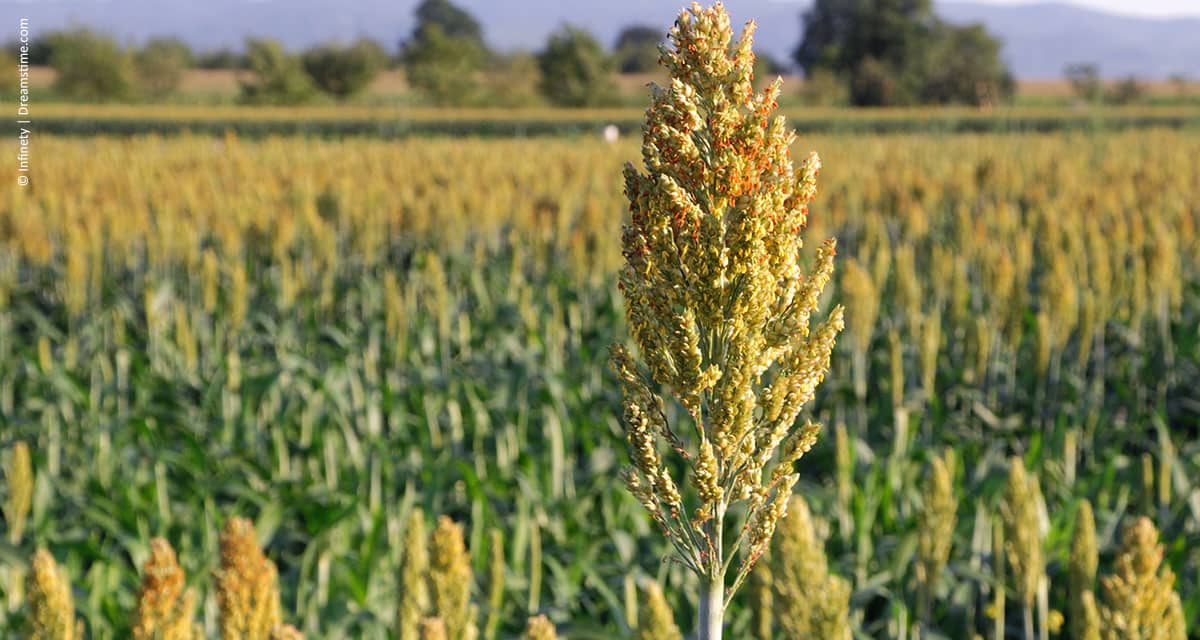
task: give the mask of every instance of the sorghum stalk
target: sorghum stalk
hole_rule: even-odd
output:
[[[803,274],[800,257],[801,238],[820,165],[815,153],[794,168],[788,151],[796,136],[779,117],[771,118],[781,86],[778,79],[759,95],[752,88],[752,22],[734,45],[728,15],[720,3],[703,10],[697,3],[679,15],[661,59],[672,77],[669,87],[655,87],[643,132],[644,173],[627,164],[624,173],[632,216],[622,235],[625,265],[620,276],[630,331],[650,374],[645,377],[623,345],[612,347],[612,364],[623,385],[625,423],[634,465],[623,474],[628,486],[673,544],[677,560],[701,578],[699,639],[720,638],[725,604],[765,551],[797,479],[793,464],[814,445],[820,426],[810,423],[794,429],[798,415],[826,374],[835,338],[844,325],[841,307],[835,308],[827,321],[810,331],[809,321],[833,269],[834,241],[818,249],[811,273]],[[687,503],[659,448],[665,443],[690,468],[698,499]],[[650,383],[673,396],[691,418],[682,430],[668,424],[665,402]],[[725,523],[731,505],[746,506],[738,522]],[[727,588],[726,576],[732,568],[735,576]]]

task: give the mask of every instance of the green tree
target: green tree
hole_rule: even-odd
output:
[[[655,71],[658,66],[659,54],[659,47],[662,42],[662,33],[658,28],[640,25],[633,25],[624,28],[617,37],[614,48],[617,68],[622,73],[646,73]]]
[[[368,39],[363,39],[350,46],[325,45],[308,50],[302,57],[303,68],[321,90],[338,98],[342,99],[360,92],[367,87],[386,64],[386,55],[379,45]]]
[[[312,98],[315,92],[315,87],[296,56],[289,55],[278,41],[267,39],[248,39],[246,47],[247,67],[251,74],[251,78],[242,82],[242,100],[248,103],[281,105],[302,103]]]
[[[162,97],[174,91],[180,83],[185,70],[193,64],[194,60],[191,50],[183,41],[173,38],[150,39],[133,57],[139,86],[144,93],[152,97]]]
[[[417,25],[412,39],[419,41],[423,37],[423,33],[426,29],[435,26],[441,29],[443,35],[472,42],[484,49],[484,41],[480,24],[470,13],[446,0],[423,0],[415,10]]]
[[[546,98],[557,105],[575,107],[596,106],[610,104],[615,101],[616,89],[612,76],[613,61],[600,44],[591,34],[580,28],[566,26],[549,36],[546,47],[538,56],[538,62],[542,75],[541,89]]]
[[[953,26],[942,24],[937,28],[927,69],[922,78],[920,96],[921,102],[967,104],[981,106],[1008,99],[1013,93],[1014,80],[1000,58],[1000,42],[989,36],[983,25]]]
[[[134,85],[134,77],[131,56],[110,36],[84,28],[80,28],[53,35],[50,63],[57,73],[53,88],[58,94],[68,99],[86,101],[105,101],[125,99],[131,96]]]
[[[809,77],[818,70],[831,71],[848,83],[851,102],[858,105],[883,105],[922,102],[980,102],[980,96],[1006,95],[1005,87],[1011,87],[1011,80],[999,56],[1000,46],[981,26],[955,27],[943,22],[934,14],[930,0],[818,0],[802,15],[803,39],[792,56]],[[964,47],[961,55],[955,47]]]
[[[470,14],[445,0],[424,0],[416,9],[417,24],[411,37],[401,48],[401,58],[409,85],[423,94],[435,104],[451,105],[469,102],[477,94],[479,81],[478,76],[487,54],[480,25]]]

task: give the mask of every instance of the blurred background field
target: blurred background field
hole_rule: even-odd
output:
[[[35,549],[46,547],[70,575],[89,639],[125,639],[152,536],[168,538],[201,599],[196,618],[216,638],[218,531],[233,515],[252,518],[267,556],[279,566],[285,618],[311,637],[394,638],[403,542],[414,507],[464,523],[482,615],[501,621],[484,639],[517,637],[529,615],[546,613],[564,638],[630,638],[648,578],[661,582],[681,627],[690,628],[697,589],[617,475],[627,460],[618,384],[606,367],[608,346],[628,336],[616,281],[624,216],[621,165],[636,161],[650,82],[664,82],[655,50],[679,2],[523,3],[544,13],[575,11],[550,24],[488,2],[342,3],[339,20],[284,19],[277,4],[125,0],[113,3],[32,3],[30,51],[9,42],[0,62],[30,75],[0,78],[0,97],[31,99],[30,186],[0,192],[0,495],[5,502],[0,557],[0,637],[24,637],[29,609],[23,582]],[[831,571],[851,581],[850,619],[857,638],[1017,638],[1023,621],[996,539],[1006,475],[1014,455],[1040,482],[1051,610],[1068,615],[1067,551],[1081,500],[1095,505],[1103,574],[1112,567],[1122,528],[1139,514],[1157,524],[1190,628],[1200,628],[1200,151],[1200,87],[1192,18],[1133,18],[1050,4],[1009,7],[982,4],[748,0],[732,10],[761,22],[758,80],[786,77],[780,108],[801,135],[793,157],[817,150],[824,164],[806,238],[812,250],[828,235],[839,238],[836,273],[823,304],[845,303],[848,323],[811,413],[826,429],[799,468]],[[946,456],[958,505],[949,564],[926,612],[915,567],[929,461]],[[27,527],[16,524],[12,481],[17,442],[29,443],[35,480]],[[734,599],[728,634],[751,638],[753,588]],[[326,15],[324,0],[296,0],[289,16]],[[494,530],[502,537],[502,589],[491,571]],[[0,178],[16,183],[19,166],[7,163]]]
[[[626,334],[615,278],[622,211],[619,167],[638,155],[637,142],[590,139],[242,139],[230,136],[40,137],[38,153],[53,164],[29,191],[8,191],[0,207],[0,400],[4,445],[25,439],[34,451],[36,491],[28,533],[0,547],[4,571],[19,571],[35,546],[46,545],[70,571],[91,638],[124,638],[141,565],[153,534],[170,538],[203,598],[202,617],[212,633],[216,616],[209,583],[220,523],[233,512],[256,519],[267,554],[280,565],[286,617],[315,637],[386,637],[394,616],[402,525],[414,504],[466,523],[475,569],[486,576],[489,527],[505,533],[504,638],[516,634],[526,615],[544,611],[569,639],[627,634],[633,585],[647,575],[662,579],[682,625],[692,616],[686,572],[661,561],[668,550],[616,476],[625,456],[617,390],[604,366],[606,347]],[[1148,130],[1106,133],[804,136],[794,152],[821,151],[826,166],[807,237],[840,239],[833,298],[847,305],[848,326],[813,414],[829,428],[805,463],[800,491],[811,501],[834,570],[851,579],[853,625],[867,637],[896,636],[912,619],[911,570],[925,462],[946,446],[955,450],[958,523],[933,631],[954,638],[991,627],[992,526],[1010,455],[1021,456],[1039,476],[1046,499],[1051,605],[1063,611],[1066,545],[1078,499],[1095,503],[1104,558],[1110,558],[1124,513],[1150,514],[1161,529],[1190,623],[1200,618],[1200,398],[1200,263],[1200,137],[1195,130]],[[0,629],[19,630],[21,601],[6,587]],[[748,624],[744,595],[735,600],[734,635]]]

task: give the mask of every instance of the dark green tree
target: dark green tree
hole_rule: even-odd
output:
[[[980,27],[954,27],[943,22],[934,14],[930,0],[818,0],[802,16],[803,38],[792,57],[808,76],[819,70],[832,72],[848,83],[851,103],[859,105],[883,105],[922,102],[959,102],[978,103],[981,96],[1005,95],[1004,87],[1012,84],[999,55],[1000,45]],[[952,60],[962,79],[955,80],[946,78],[943,67]],[[956,59],[953,52],[958,45],[969,50]]]
[[[315,88],[297,56],[289,55],[278,41],[267,39],[248,39],[246,47],[247,67],[252,77],[242,82],[242,100],[247,103],[279,105],[298,104],[310,100],[315,94]]]
[[[118,45],[113,37],[85,28],[80,28],[53,35],[50,65],[58,72],[53,86],[57,93],[67,99],[87,101],[105,101],[126,99],[132,95],[134,86],[133,64],[129,53]]]
[[[424,0],[415,11],[417,22],[411,37],[401,48],[401,57],[408,84],[436,104],[448,105],[461,104],[471,101],[478,92],[479,73],[487,56],[487,50],[482,38],[482,30],[478,23],[469,13],[445,0]]]
[[[612,104],[616,98],[616,88],[612,75],[614,65],[612,59],[597,40],[585,30],[569,26],[565,26],[551,34],[544,50],[538,54],[538,64],[542,74],[541,91],[546,98],[556,105],[574,107],[597,106]]]
[[[415,10],[415,15],[417,22],[412,39],[418,41],[422,39],[424,30],[434,26],[439,27],[443,35],[451,38],[469,40],[483,49],[484,45],[482,29],[479,23],[470,13],[446,0],[422,0]]]
[[[1000,42],[989,36],[982,24],[965,26],[939,25],[932,45],[927,68],[921,78],[920,101],[930,103],[953,103],[983,106],[1009,99],[1013,93],[1014,83],[1012,76],[1000,59]]]
[[[646,73],[655,71],[658,67],[658,62],[660,54],[658,48],[663,39],[662,30],[654,27],[639,25],[633,25],[624,28],[617,37],[614,48],[617,67],[621,73]]]
[[[378,44],[368,39],[362,39],[351,46],[326,45],[313,48],[304,53],[302,61],[305,70],[319,89],[339,99],[343,99],[360,92],[368,86],[382,68],[386,65],[387,57]]]
[[[151,97],[162,97],[174,91],[180,83],[186,70],[193,64],[194,60],[191,50],[187,44],[176,38],[159,38],[149,40],[134,56],[134,62],[137,74],[138,84],[143,93]]]

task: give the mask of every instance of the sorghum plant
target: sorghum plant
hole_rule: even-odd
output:
[[[677,560],[701,577],[698,638],[721,638],[724,609],[729,599],[766,549],[797,479],[793,464],[814,445],[820,427],[812,422],[795,429],[797,418],[828,370],[831,349],[844,323],[840,306],[811,332],[808,324],[833,269],[834,241],[819,248],[809,274],[801,270],[801,239],[820,164],[815,152],[796,169],[788,151],[796,136],[781,117],[772,117],[781,85],[779,79],[758,95],[752,87],[752,22],[735,44],[726,9],[719,3],[705,10],[696,3],[679,15],[661,59],[672,77],[669,86],[655,88],[643,131],[644,172],[627,164],[624,178],[632,216],[623,233],[624,266],[619,276],[630,331],[649,372],[644,376],[628,349],[614,345],[611,362],[623,385],[625,422],[634,465],[623,474],[628,486],[673,544]],[[697,500],[686,499],[660,447],[665,444],[688,467]],[[689,424],[669,425],[664,400],[652,387],[675,398],[690,417]]]

